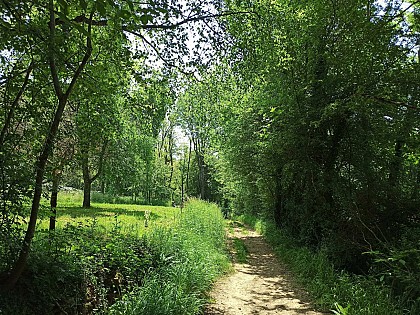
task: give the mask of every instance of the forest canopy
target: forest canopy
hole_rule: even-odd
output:
[[[49,201],[50,229],[55,230],[59,189],[83,189],[83,208],[90,208],[93,192],[112,198],[125,197],[136,203],[182,205],[189,196],[219,203],[226,216],[246,213],[271,219],[301,245],[325,253],[337,268],[364,275],[371,274],[390,286],[402,301],[420,310],[420,250],[418,241],[420,237],[420,1],[305,0],[301,1],[171,0],[154,1],[80,0],[0,1],[0,228],[0,285],[6,290],[15,286],[25,269],[44,195]]]

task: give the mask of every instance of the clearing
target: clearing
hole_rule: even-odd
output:
[[[307,294],[294,284],[290,273],[284,265],[277,258],[270,247],[266,242],[261,235],[236,223],[235,222],[233,229],[229,234],[229,241],[232,245],[234,239],[238,239],[243,242],[248,252],[247,260],[244,264],[234,260],[234,272],[217,282],[213,290],[210,295],[214,303],[208,305],[205,315],[238,315],[259,314],[264,315],[281,314],[285,315],[300,314],[316,315],[325,314],[315,311],[312,305],[309,303]]]

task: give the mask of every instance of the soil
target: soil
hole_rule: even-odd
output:
[[[210,294],[211,300],[215,302],[208,305],[205,312],[206,315],[272,315],[277,314],[288,315],[297,314],[319,315],[327,313],[317,312],[310,303],[306,292],[298,287],[293,281],[292,275],[287,269],[285,265],[281,263],[261,235],[236,223],[233,228],[233,232],[229,233],[230,245],[234,238],[242,239],[248,251],[247,263],[239,263],[234,261],[233,267],[234,271],[216,283],[213,290]]]

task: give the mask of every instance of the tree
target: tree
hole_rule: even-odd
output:
[[[360,254],[373,246],[381,247],[385,240],[398,239],[401,227],[407,224],[413,214],[412,205],[419,202],[409,194],[416,185],[414,178],[405,173],[414,166],[404,157],[415,154],[416,149],[408,145],[416,136],[418,100],[415,73],[418,66],[413,60],[415,41],[411,29],[400,25],[401,9],[389,2],[382,13],[374,4],[360,1],[342,2],[315,1],[287,2],[282,1],[253,3],[228,2],[229,9],[238,11],[253,10],[256,15],[237,15],[226,17],[226,24],[234,42],[232,49],[232,71],[238,79],[234,88],[239,89],[241,97],[231,95],[230,112],[220,128],[224,145],[219,147],[219,156],[227,161],[230,172],[225,165],[220,166],[222,177],[219,181],[229,188],[236,208],[255,213],[265,213],[275,218],[278,225],[288,230],[299,241],[314,248],[325,246],[337,265],[359,272],[368,268],[367,257]],[[227,96],[210,102],[220,104],[226,102]],[[219,79],[213,84],[223,85]]]

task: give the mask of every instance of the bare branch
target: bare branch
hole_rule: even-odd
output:
[[[183,20],[173,24],[151,24],[139,25],[138,27],[142,29],[175,29],[182,25],[192,22],[195,22],[212,18],[215,18],[227,16],[241,14],[252,14],[256,12],[248,11],[229,11],[227,12],[223,12],[218,14],[214,14],[204,15],[187,18]]]
[[[24,81],[15,98],[10,108],[7,116],[0,134],[0,149],[3,145],[6,133],[9,127],[15,110],[18,104],[20,99],[24,92],[29,81],[29,78],[32,71],[34,67],[34,63],[32,60],[31,62],[26,70],[26,74],[24,80]]]
[[[185,71],[181,68],[175,64],[163,57],[161,53],[159,51],[146,37],[139,33],[134,31],[132,31],[124,27],[123,26],[123,31],[125,31],[134,35],[142,39],[143,42],[145,43],[155,52],[159,59],[163,61],[166,66],[177,69],[179,72],[184,74],[188,76],[192,76],[197,80],[198,80],[195,76],[193,71],[189,72]]]

